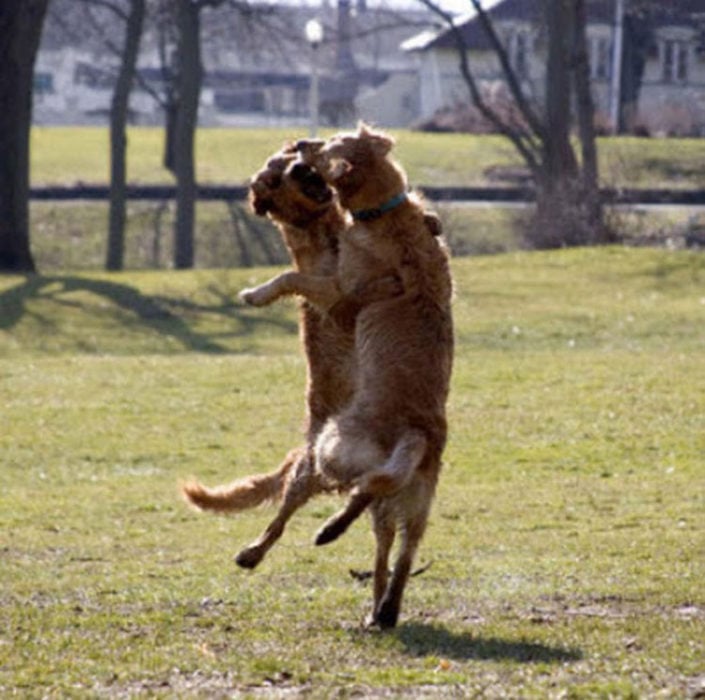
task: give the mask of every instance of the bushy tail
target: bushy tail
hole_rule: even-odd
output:
[[[230,484],[209,488],[196,481],[189,482],[182,484],[181,491],[187,502],[201,510],[208,510],[218,512],[236,512],[252,508],[268,501],[275,501],[281,498],[291,470],[305,454],[305,448],[298,448],[291,451],[280,465],[274,472],[267,474],[258,474],[242,478]]]

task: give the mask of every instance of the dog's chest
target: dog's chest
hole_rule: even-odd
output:
[[[339,262],[338,272],[341,285],[345,291],[351,291],[366,281],[380,277],[398,269],[401,263],[401,253],[399,245],[391,239],[365,226],[358,224],[349,229],[340,241]]]

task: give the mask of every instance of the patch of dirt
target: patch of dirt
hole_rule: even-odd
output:
[[[688,679],[687,686],[689,697],[691,698],[700,700],[705,698],[705,674],[700,676]]]
[[[612,619],[623,619],[628,617],[651,616],[655,614],[668,618],[673,618],[686,620],[705,619],[705,606],[689,603],[685,603],[674,606],[649,605],[640,600],[625,598],[618,596],[603,596],[572,599],[557,596],[542,600],[540,604],[533,606],[521,615],[535,624],[547,624],[554,623],[566,618],[589,617]]]
[[[187,673],[175,669],[164,679],[135,680],[122,683],[116,678],[100,687],[95,687],[91,690],[98,697],[115,699],[130,698],[141,695],[152,697],[200,697],[216,700],[237,697],[297,698],[307,696],[312,688],[308,685],[295,685],[288,674],[276,674],[276,677],[263,679],[261,684],[245,684],[236,681],[235,674],[215,671]]]

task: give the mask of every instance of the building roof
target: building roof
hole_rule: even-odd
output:
[[[636,0],[632,3],[631,12],[637,14],[648,11],[654,26],[671,24],[692,26],[695,20],[703,20],[705,16],[705,0],[670,0],[666,3],[655,0]],[[543,0],[495,0],[482,4],[490,18],[495,22],[510,21],[528,22],[538,25],[542,25]],[[489,36],[483,27],[478,14],[474,9],[454,19],[454,25],[460,29],[466,48],[476,50],[490,50],[492,46]],[[437,30],[426,30],[404,41],[401,48],[406,51],[422,51],[434,48],[456,48],[456,39],[450,28],[444,27]],[[587,13],[589,23],[613,24],[615,15],[615,0],[587,0]]]

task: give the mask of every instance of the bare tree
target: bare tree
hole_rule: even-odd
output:
[[[193,268],[195,258],[194,229],[196,194],[196,182],[194,152],[195,135],[203,70],[201,60],[200,27],[200,13],[206,3],[189,0],[176,0],[178,37],[177,74],[176,80],[177,106],[173,129],[173,164],[176,181],[176,218],[174,236],[174,266],[178,269]]]
[[[129,114],[129,99],[134,79],[145,14],[145,0],[129,0],[129,10],[127,15],[121,14],[125,24],[124,38],[119,69],[111,102],[110,119],[110,190],[109,221],[106,260],[106,270],[121,270],[124,265],[126,211],[126,171],[127,125]]]
[[[34,272],[35,266],[30,247],[29,216],[29,140],[32,112],[33,71],[44,19],[49,0],[4,0],[0,4],[0,110],[0,214],[0,272]]]
[[[129,100],[136,74],[136,67],[145,19],[147,0],[75,0],[71,2],[54,0],[50,12],[52,22],[59,27],[68,40],[78,43],[86,40],[87,34],[100,46],[105,49],[110,57],[110,65],[104,68],[104,72],[114,78],[113,89],[110,107],[110,168],[108,230],[105,265],[107,270],[121,270],[124,264],[127,188],[127,124],[129,120]],[[119,27],[116,32],[116,19]]]
[[[152,19],[156,32],[161,78],[160,82],[161,90],[147,81],[144,86],[163,110],[165,121],[165,135],[163,157],[163,166],[174,174],[174,130],[178,108],[177,77],[178,73],[177,66],[178,29],[176,18],[176,8],[173,0],[157,0]]]
[[[470,1],[497,57],[508,89],[521,116],[521,120],[509,119],[486,100],[470,65],[464,35],[452,16],[437,5],[434,0],[420,0],[429,8],[444,19],[455,39],[462,75],[472,101],[485,118],[512,142],[526,163],[535,183],[537,194],[536,217],[528,235],[531,245],[541,248],[601,243],[613,241],[613,235],[604,222],[599,190],[594,122],[594,105],[591,97],[587,56],[585,0],[542,0],[543,24],[547,39],[547,50],[544,105],[542,110],[535,109],[525,94],[521,82],[513,69],[507,52],[493,24],[490,11],[484,10],[479,0]],[[572,112],[575,97],[582,157],[577,157],[571,140]]]
[[[201,51],[201,12],[206,8],[214,8],[223,4],[226,0],[175,0],[162,8],[161,47],[163,70],[166,89],[163,104],[166,116],[165,164],[174,174],[176,181],[176,217],[174,233],[174,266],[179,270],[193,267],[195,260],[194,230],[197,190],[194,153],[195,135],[198,119],[198,110],[203,74]],[[170,44],[173,39],[176,43],[175,50],[171,50]]]

